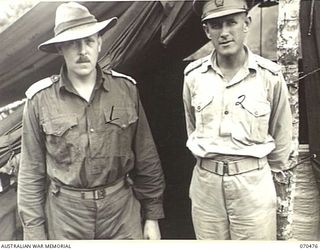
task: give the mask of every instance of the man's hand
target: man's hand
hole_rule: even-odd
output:
[[[143,232],[144,239],[151,240],[159,240],[161,239],[160,228],[159,230],[158,220],[147,220],[145,221],[144,230],[144,234]]]

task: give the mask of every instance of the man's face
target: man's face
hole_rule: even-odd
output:
[[[78,76],[78,77],[82,77],[87,76],[93,72],[94,72],[97,62],[99,53],[101,48],[101,42],[102,44],[101,38],[98,34],[94,34],[94,35],[80,39],[64,42],[60,44],[58,50],[64,57],[67,67],[69,74],[74,74]]]
[[[238,13],[218,18],[210,19],[202,25],[207,36],[212,42],[217,52],[221,56],[230,56],[234,55],[238,53],[242,50],[245,37],[249,27],[251,20],[245,13]]]

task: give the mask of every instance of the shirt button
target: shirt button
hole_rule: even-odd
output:
[[[224,114],[227,115],[229,114],[229,111],[225,111]]]
[[[126,124],[122,124],[121,126],[122,128],[126,128]]]
[[[197,107],[198,112],[201,108],[200,106],[197,106]]]
[[[53,81],[55,82],[60,78],[56,75],[54,75],[52,78]]]
[[[93,133],[94,131],[93,127],[92,129],[91,127],[90,132]]]

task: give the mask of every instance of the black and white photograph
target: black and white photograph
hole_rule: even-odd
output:
[[[199,247],[202,241],[204,248],[241,248],[241,244],[255,243],[255,249],[274,243],[281,248],[318,249],[320,213],[320,0],[190,0],[130,1],[72,1],[0,0],[0,249],[50,248],[77,249],[83,243],[101,250],[108,246],[108,240],[129,244],[127,239],[142,243],[136,249],[168,247],[165,243],[171,242],[170,247]]]

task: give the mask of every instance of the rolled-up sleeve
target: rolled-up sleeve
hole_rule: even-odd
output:
[[[144,110],[139,99],[138,101],[138,122],[134,138],[135,166],[133,173],[134,183],[133,187],[137,198],[140,202],[142,207],[144,219],[154,220],[164,218],[163,203],[163,194],[165,187],[165,181],[159,157]]]
[[[268,160],[272,171],[277,172],[288,169],[289,167],[287,163],[288,161],[291,150],[292,138],[292,118],[290,106],[288,98],[288,90],[284,79],[282,74],[279,74],[277,84],[274,85],[273,94],[273,98],[272,111],[270,119],[269,128],[269,132],[274,139],[276,146],[274,150],[268,155]]]
[[[44,210],[46,186],[46,175],[45,152],[45,148],[43,136],[39,122],[37,112],[36,112],[33,100],[28,100],[25,106],[23,115],[22,144],[20,166],[18,176],[18,212],[23,226],[24,234],[24,240],[42,240],[46,239],[45,226],[45,214]]]

